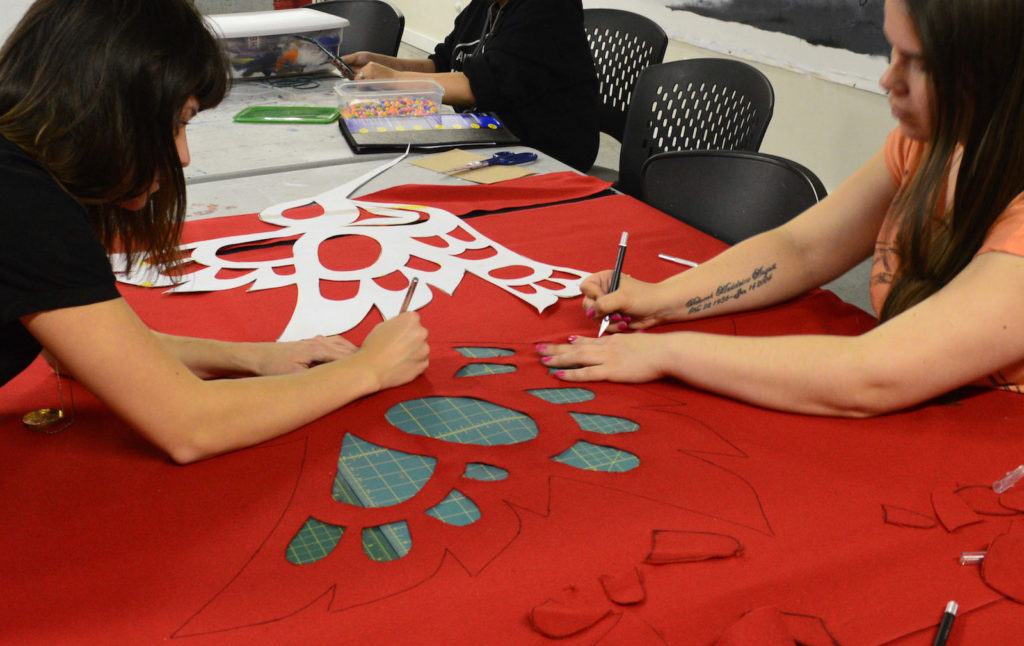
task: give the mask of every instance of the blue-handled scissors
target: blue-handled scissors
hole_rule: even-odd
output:
[[[471,162],[463,166],[447,170],[446,173],[456,173],[486,167],[492,165],[517,165],[532,162],[537,159],[537,154],[530,152],[523,152],[499,151],[489,158],[477,161]]]

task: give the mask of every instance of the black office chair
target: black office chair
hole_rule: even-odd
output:
[[[769,80],[753,66],[736,60],[716,58],[701,58],[674,61],[650,66],[642,72],[633,92],[620,153],[617,189],[633,196],[639,195],[640,171],[643,162],[655,154],[676,150],[758,150],[773,113],[774,93]]]
[[[640,176],[640,198],[652,206],[714,237],[731,244],[785,223],[825,197],[826,189],[818,177],[807,168],[789,159],[760,152],[712,150],[666,152],[652,156],[643,163]]]
[[[397,55],[398,50],[404,30],[405,20],[401,11],[383,0],[326,0],[308,5],[307,7],[345,18],[351,23],[343,32],[339,53],[343,55],[359,51],[368,51],[393,56]]]
[[[584,27],[597,72],[602,102],[600,120],[600,129],[621,143],[631,94],[641,71],[651,64],[662,63],[667,46],[668,38],[666,32],[654,21],[642,15],[619,9],[583,9]]]

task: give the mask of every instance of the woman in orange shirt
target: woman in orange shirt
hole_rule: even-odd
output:
[[[826,199],[783,226],[747,240],[698,267],[654,285],[624,277],[618,291],[607,293],[611,271],[596,274],[583,281],[584,309],[594,318],[621,312],[617,331],[646,329],[659,324],[758,308],[781,302],[834,279],[874,253],[871,294],[881,324],[857,337],[814,335],[750,338],[683,332],[668,334],[623,334],[538,346],[542,361],[566,381],[609,380],[637,383],[670,376],[707,390],[766,407],[802,413],[856,417],[874,415],[911,406],[964,385],[983,384],[1020,392],[1024,384],[1024,51],[1024,4],[1016,0],[885,0],[885,32],[892,47],[891,62],[880,80],[899,124],[882,149]],[[699,311],[690,304],[760,269],[768,279],[763,286]]]

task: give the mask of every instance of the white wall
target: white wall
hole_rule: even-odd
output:
[[[793,159],[817,173],[830,191],[882,146],[888,132],[895,127],[885,96],[873,90],[870,82],[862,89],[846,83],[827,80],[811,72],[796,71],[789,65],[777,65],[742,57],[760,69],[772,82],[776,95],[775,111],[761,150]],[[405,42],[427,52],[450,31],[454,19],[466,0],[388,0],[406,14]],[[665,60],[710,56],[720,57],[729,55],[680,40],[678,33],[670,43]],[[608,4],[586,0],[585,6]],[[705,33],[704,40],[715,40],[714,35]],[[779,54],[780,61],[788,60],[788,54]]]
[[[24,14],[32,0],[0,0],[1,7],[0,8],[0,41],[5,41],[16,24]]]

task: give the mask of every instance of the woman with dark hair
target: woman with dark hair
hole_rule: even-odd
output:
[[[225,95],[229,76],[220,49],[189,0],[39,0],[31,6],[0,52],[0,386],[19,374],[44,348],[60,370],[74,376],[137,430],[181,464],[257,443],[285,433],[364,395],[412,380],[426,368],[429,349],[416,313],[407,313],[376,326],[360,350],[338,336],[292,343],[233,343],[161,335],[148,329],[119,296],[107,253],[115,249],[132,257],[143,255],[172,272],[186,207],[183,167],[190,163],[185,128],[197,111],[216,105]],[[201,380],[221,376],[252,378]]]
[[[369,52],[356,52],[343,58],[356,72],[356,80],[428,77],[444,88],[443,102],[462,110],[476,109],[495,113],[523,142],[583,172],[592,167],[599,148],[599,118],[600,100],[597,76],[583,26],[583,13],[581,0],[472,0],[457,17],[452,31],[428,59],[397,58]]]
[[[669,334],[623,334],[539,347],[544,364],[568,368],[557,373],[565,381],[608,380],[639,382],[671,376],[704,389],[766,407],[811,414],[863,417],[909,407],[965,385],[982,385],[1021,393],[1024,383],[1024,122],[1024,6],[1020,0],[885,0],[885,32],[892,47],[891,62],[880,81],[899,125],[879,152],[827,198],[784,226],[744,241],[697,268],[655,284],[624,278],[619,290],[608,294],[610,271],[597,273],[584,281],[584,307],[594,318],[617,312],[616,331],[645,329],[663,323],[741,311],[781,302],[830,281],[874,253],[870,295],[881,324],[856,338],[814,335],[747,338],[685,332]],[[756,274],[761,278],[758,289],[744,289],[742,280]]]

